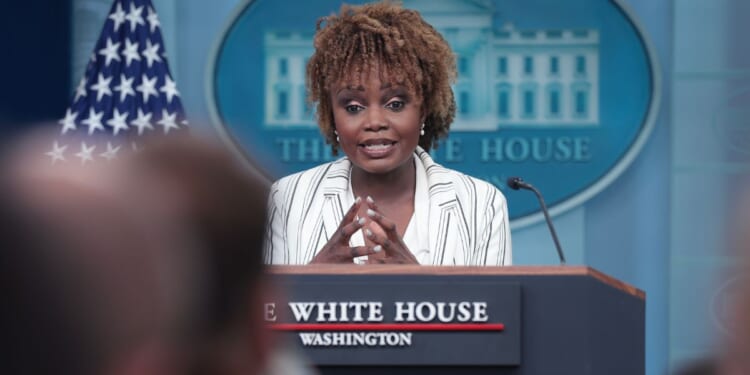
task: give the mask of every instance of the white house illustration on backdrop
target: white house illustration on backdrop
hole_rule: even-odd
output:
[[[451,0],[406,0],[405,7],[419,10],[423,17],[443,35],[457,55],[458,78],[454,88],[458,111],[452,130],[463,131],[492,131],[502,127],[534,127],[561,128],[598,126],[599,120],[599,31],[594,29],[516,29],[510,22],[496,28],[493,24],[493,8],[489,1]],[[316,127],[311,111],[306,103],[304,79],[306,62],[312,52],[312,32],[266,31],[264,37],[265,65],[265,126],[269,128]]]

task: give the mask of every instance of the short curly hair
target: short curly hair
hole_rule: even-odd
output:
[[[387,71],[389,80],[405,87],[423,100],[422,104],[425,117],[424,135],[420,137],[419,144],[425,151],[437,146],[437,141],[447,135],[456,111],[456,102],[450,85],[456,80],[456,58],[445,39],[414,10],[405,9],[398,3],[386,1],[358,6],[342,5],[339,15],[332,15],[318,20],[314,42],[315,51],[306,66],[306,81],[309,103],[315,105],[318,124],[326,140],[331,145],[334,156],[338,153],[338,144],[336,140],[331,95],[331,87],[347,75],[357,83],[363,72],[368,73],[373,66],[381,66],[380,72]]]

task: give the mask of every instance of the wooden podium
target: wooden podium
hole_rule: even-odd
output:
[[[321,316],[313,310],[304,324],[280,325],[325,374],[530,374],[581,375],[585,374],[632,375],[645,373],[645,292],[590,268],[580,266],[529,267],[450,267],[373,265],[369,266],[326,265],[322,266],[278,266],[270,268],[270,273],[287,289],[288,301],[304,301],[312,310],[314,301],[320,302]],[[461,301],[478,306],[486,305],[486,312],[475,311],[471,321],[460,322],[462,315],[456,313],[454,321],[416,321],[415,316],[425,319],[435,316],[433,309]],[[335,315],[354,305],[354,301],[377,301],[383,311],[380,321],[353,321],[354,315]],[[379,343],[373,338],[386,328],[400,332],[409,331],[408,342],[397,342],[396,333],[389,333],[392,344],[381,338]],[[292,323],[300,323],[298,315],[289,314]],[[366,334],[372,336],[368,346],[362,343]],[[317,335],[317,345],[310,344],[310,335]],[[303,334],[308,340],[307,345],[301,342]],[[325,330],[327,336],[313,331]]]

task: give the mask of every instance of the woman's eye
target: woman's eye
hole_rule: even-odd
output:
[[[363,107],[359,105],[354,104],[350,104],[345,107],[345,110],[349,113],[357,113],[363,109]]]
[[[403,109],[405,105],[406,104],[402,101],[400,101],[396,100],[398,101],[393,101],[388,103],[386,106],[388,108],[395,111],[399,111]]]

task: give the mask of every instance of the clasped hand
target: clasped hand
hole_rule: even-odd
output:
[[[365,200],[357,198],[352,206],[347,212],[336,231],[325,245],[309,264],[334,263],[352,263],[354,258],[361,256],[376,254],[383,252],[386,256],[368,260],[368,263],[393,264],[418,264],[417,260],[408,248],[398,232],[396,224],[381,213],[373,200],[369,197]],[[365,235],[374,245],[351,247],[350,242],[351,236],[358,230],[364,228]],[[356,216],[363,204],[367,205],[367,218]]]

